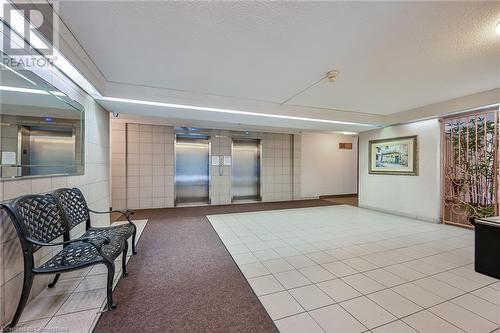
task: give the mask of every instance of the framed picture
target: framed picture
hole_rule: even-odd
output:
[[[369,140],[369,174],[409,175],[414,176],[418,175],[417,146],[417,136],[409,136],[407,137],[402,137],[386,139],[374,140]]]

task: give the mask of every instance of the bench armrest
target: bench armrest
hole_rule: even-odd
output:
[[[97,211],[89,209],[90,212],[97,214],[105,214],[118,213],[125,217],[130,224],[133,224],[130,218],[134,213],[134,211],[128,209],[124,211],[117,210],[105,211]]]

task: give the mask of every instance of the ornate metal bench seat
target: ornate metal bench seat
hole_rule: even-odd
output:
[[[49,260],[37,267],[32,269],[34,273],[43,274],[51,274],[62,270],[66,271],[65,268],[72,269],[72,270],[103,262],[104,258],[101,253],[105,254],[109,258],[118,257],[115,255],[120,253],[122,247],[117,248],[114,246],[110,247],[106,246],[102,238],[94,237],[96,238],[89,238],[88,241],[74,241],[66,245],[62,250]],[[107,251],[103,248],[108,247]]]
[[[12,321],[3,331],[9,331],[17,324],[28,299],[35,275],[40,274],[56,274],[56,278],[48,287],[53,287],[61,273],[99,264],[104,264],[107,268],[107,310],[115,307],[112,296],[112,289],[115,270],[115,260],[119,255],[123,254],[122,266],[123,274],[126,275],[126,256],[128,248],[126,237],[130,237],[133,228],[115,227],[110,227],[98,229],[89,229],[82,237],[70,239],[70,229],[76,225],[71,223],[72,219],[68,214],[68,209],[64,209],[62,204],[55,195],[49,194],[45,195],[28,195],[20,197],[7,204],[0,204],[5,209],[13,224],[19,237],[24,257],[24,280],[20,300]],[[44,247],[53,247],[62,245],[62,249],[51,258],[35,268],[34,253]],[[64,241],[59,241],[61,237]]]
[[[53,193],[60,205],[64,210],[68,218],[71,230],[79,224],[85,222],[86,226],[86,232],[84,236],[94,236],[101,235],[110,238],[112,242],[116,239],[127,239],[132,237],[132,250],[133,254],[136,254],[135,244],[136,232],[137,228],[130,218],[134,213],[132,210],[123,211],[108,211],[102,212],[89,209],[83,194],[78,188],[62,188],[53,192]],[[90,213],[103,214],[118,213],[125,217],[128,223],[107,227],[92,227],[91,224]]]

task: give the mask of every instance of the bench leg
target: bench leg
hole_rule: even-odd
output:
[[[34,277],[33,273],[29,270],[25,269],[24,276],[22,293],[15,313],[12,320],[10,324],[9,324],[4,328],[4,332],[9,332],[16,326],[19,321],[21,315],[28,300],[29,295],[32,287]]]
[[[108,270],[107,281],[107,310],[112,310],[116,308],[116,304],[113,301],[113,297],[112,293],[113,293],[112,287],[113,289],[113,282],[114,278],[115,268],[114,262],[105,262],[105,266],[106,265]]]
[[[54,279],[51,283],[48,284],[48,288],[53,288],[55,286],[59,279],[61,274],[59,273],[57,273]]]
[[[124,250],[122,254],[122,276],[126,277],[128,274],[127,269],[126,262],[128,251],[128,240],[125,240],[125,246]]]
[[[136,234],[137,228],[134,224],[134,230],[132,236],[132,254],[135,255],[137,254],[136,247]]]

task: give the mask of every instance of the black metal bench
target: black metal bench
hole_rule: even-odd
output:
[[[10,331],[18,322],[26,304],[30,293],[35,275],[40,274],[56,274],[56,278],[49,286],[54,286],[61,273],[80,269],[99,264],[104,264],[107,268],[107,309],[110,310],[116,307],[112,297],[112,291],[115,268],[114,260],[123,253],[122,268],[123,272],[126,276],[126,257],[128,248],[126,227],[90,228],[90,217],[87,218],[87,231],[82,237],[70,239],[70,230],[79,223],[77,217],[89,215],[84,208],[77,209],[80,215],[75,215],[63,197],[64,191],[59,191],[57,195],[28,195],[20,197],[10,203],[1,205],[6,211],[12,222],[19,237],[24,257],[24,274],[23,287],[18,305],[11,323],[5,327],[3,331]],[[48,246],[62,246],[62,249],[51,258],[39,266],[35,268],[34,253],[42,248]],[[82,201],[73,198],[75,204]],[[64,238],[62,242],[57,241],[60,237]],[[73,191],[80,194],[84,201],[80,191]]]
[[[137,228],[130,218],[134,213],[131,209],[123,212],[118,210],[110,211],[96,211],[89,209],[83,194],[78,188],[62,188],[54,191],[52,194],[56,199],[60,206],[64,211],[69,223],[69,229],[72,229],[81,223],[85,222],[85,232],[82,237],[104,236],[108,238],[112,241],[120,241],[125,240],[125,253],[129,252],[127,240],[132,236],[132,254],[137,254],[135,246],[136,234]],[[103,227],[92,227],[90,213],[101,214],[105,214],[118,213],[125,217],[128,223],[113,226]],[[126,265],[126,255],[122,257],[123,275],[127,276]],[[61,274],[57,274],[52,283],[48,285],[50,289],[56,284]]]

